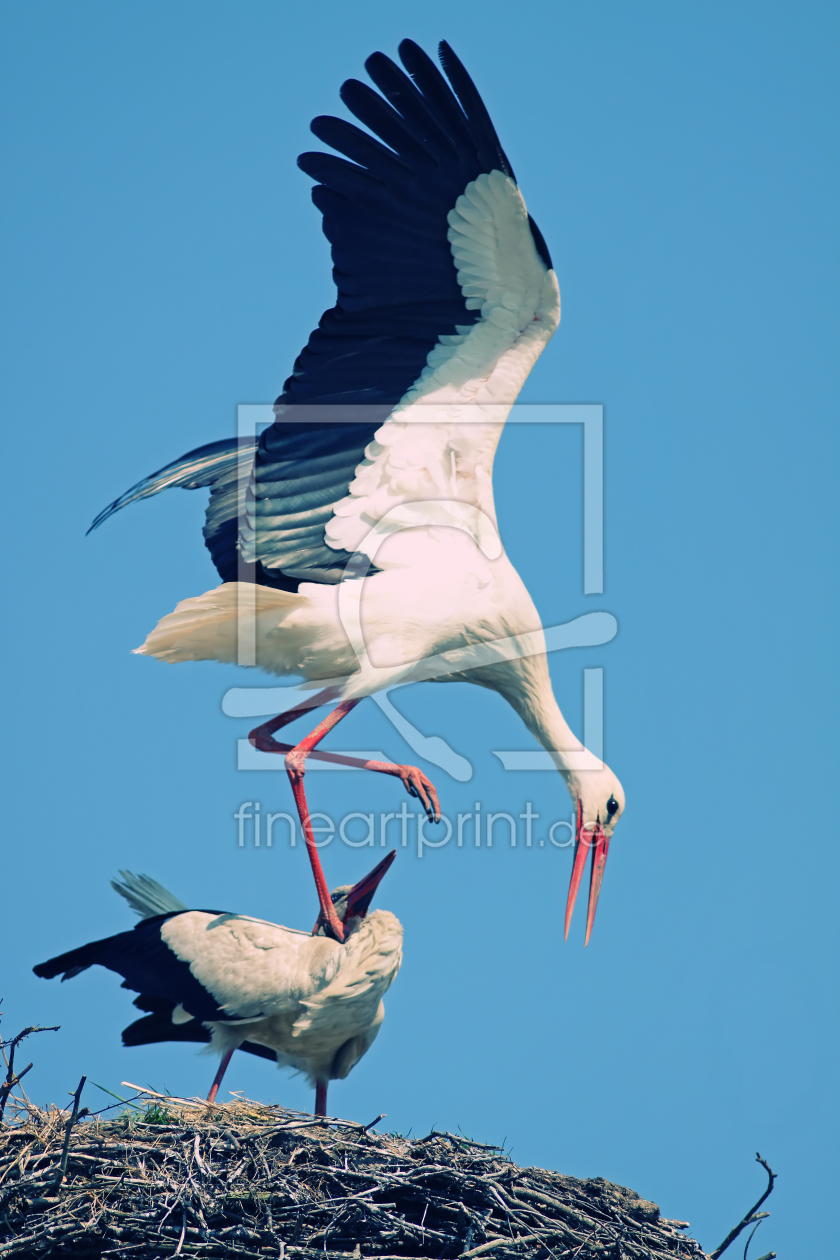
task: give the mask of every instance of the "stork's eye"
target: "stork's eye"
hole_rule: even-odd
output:
[[[607,812],[609,817],[612,818],[617,812],[620,806],[612,794],[607,803]]]

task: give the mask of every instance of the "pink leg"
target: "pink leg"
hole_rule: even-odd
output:
[[[223,1055],[217,1072],[207,1097],[207,1102],[210,1103],[214,1102],[220,1085],[233,1053],[233,1048]]]
[[[315,1110],[314,1114],[317,1116],[326,1116],[326,1110],[327,1090],[328,1082],[320,1079],[316,1083],[316,1093]]]
[[[310,755],[334,763],[369,769],[399,777],[410,794],[420,799],[430,819],[439,821],[440,809],[435,787],[418,768],[313,751],[321,739],[358,704],[358,700],[342,701],[298,746],[283,745],[272,738],[274,732],[314,706],[303,706],[280,715],[250,733],[249,741],[261,751],[286,754],[286,767],[297,806],[318,895],[323,920],[338,941],[344,941],[343,926],[333,908],[313,834],[303,784],[306,757]],[[322,703],[335,697],[335,691],[327,689],[314,697],[315,702]]]
[[[423,772],[413,766],[357,758],[321,751],[315,751],[313,746],[306,754],[320,760],[349,767],[366,769],[400,778],[409,794],[419,799],[431,821],[439,822],[440,817],[439,800],[434,786]],[[273,733],[310,710],[335,698],[338,689],[329,688],[315,695],[311,706],[302,706],[288,711],[252,730],[248,737],[253,746],[266,753],[284,754],[303,749],[303,743],[294,746],[274,740]],[[321,732],[316,743],[359,701],[352,701],[339,705],[332,716],[335,720],[322,730],[323,723],[316,730]]]
[[[342,703],[317,726],[313,732],[286,754],[285,764],[298,810],[305,842],[318,894],[322,917],[336,939],[340,942],[344,941],[343,924],[336,914],[325,879],[313,833],[303,785],[306,757],[323,736],[339,722],[358,702],[351,700]]]

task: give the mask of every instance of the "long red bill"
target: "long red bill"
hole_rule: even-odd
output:
[[[397,850],[393,850],[367,875],[361,880],[355,884],[348,895],[345,920],[354,916],[365,917],[373,897],[381,880],[395,859]]]
[[[352,917],[364,918],[379,884],[396,857],[396,850],[393,850],[370,872],[353,886],[347,895],[347,905],[343,916],[340,921],[334,906],[327,893],[327,910],[322,901],[322,910],[312,930],[313,935],[317,934],[322,925],[326,928],[328,934],[332,934],[341,944],[345,941],[344,924]]]
[[[582,807],[579,800],[577,807],[576,845],[575,849],[572,874],[567,899],[564,941],[568,938],[573,911],[583,874],[589,843],[588,839],[582,828]]]
[[[591,848],[592,856],[589,896],[585,942],[585,947],[589,943],[609,848],[609,839],[599,824],[585,826],[583,823],[581,802],[577,803],[577,817],[576,842],[572,874],[567,899],[564,940],[568,938],[573,911],[582,879],[588,853]]]
[[[609,848],[609,839],[599,826],[595,834],[595,843],[593,848],[590,881],[589,899],[585,942],[588,946],[594,920]]]

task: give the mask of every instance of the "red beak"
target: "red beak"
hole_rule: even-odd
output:
[[[354,916],[365,917],[377,888],[383,877],[394,861],[397,851],[393,850],[366,876],[355,885],[348,895],[347,909],[344,917],[345,921]]]
[[[568,938],[572,915],[583,874],[587,853],[591,848],[592,854],[588,910],[585,940],[585,947],[589,943],[608,853],[609,841],[600,824],[583,826],[581,802],[578,802],[576,840],[573,868],[567,901],[564,939]]]
[[[393,850],[367,875],[353,886],[347,897],[347,906],[343,918],[337,928],[333,925],[328,925],[328,932],[334,935],[340,942],[344,941],[342,924],[352,917],[365,917],[377,888],[383,877],[395,859],[397,850]],[[318,918],[313,929],[313,936],[325,920],[323,913]],[[334,923],[339,924],[337,918]],[[341,929],[341,936],[337,935]]]

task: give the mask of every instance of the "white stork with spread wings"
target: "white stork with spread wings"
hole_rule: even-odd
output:
[[[74,949],[33,968],[38,977],[70,979],[95,964],[124,976],[124,987],[140,993],[134,1005],[149,1013],[123,1030],[123,1045],[132,1046],[172,1041],[204,1042],[223,1056],[207,1100],[213,1102],[234,1050],[239,1048],[304,1072],[316,1090],[315,1115],[325,1115],[328,1080],[345,1078],[372,1045],[384,1018],[383,999],[401,964],[402,926],[391,912],[380,910],[367,914],[374,892],[396,855],[394,850],[355,886],[341,886],[331,892],[331,908],[342,925],[345,941],[337,943],[321,915],[311,934],[242,915],[213,911],[191,910],[150,877],[121,872],[124,882],[111,882],[142,919],[133,930]]]
[[[398,683],[424,678],[468,681],[500,692],[554,760],[577,807],[577,844],[567,905],[566,934],[588,851],[593,852],[586,940],[590,933],[612,832],[625,804],[616,775],[585,751],[560,712],[552,692],[539,614],[499,540],[492,494],[492,462],[504,421],[533,365],[559,324],[559,291],[547,247],[526,206],[482,100],[459,60],[445,42],[439,48],[446,79],[417,44],[405,40],[398,49],[407,74],[380,52],[365,64],[380,93],[353,79],[340,90],[345,105],[372,133],[333,117],[316,117],[311,130],[342,155],[305,153],[298,164],[318,182],[312,192],[333,252],[337,300],[311,336],[275,406],[276,419],[253,447],[233,439],[197,449],[135,486],[102,513],[93,526],[126,504],[171,486],[211,488],[204,535],[223,585],[181,603],[158,623],[139,652],[170,662],[211,659],[235,663],[242,619],[255,626],[255,664],[277,676],[298,675],[317,692],[309,702],[259,727],[250,738],[262,751],[284,752],[311,858],[315,854],[303,789],[304,763],[319,741],[362,697]],[[296,748],[274,741],[273,733],[309,708],[337,700],[339,706]],[[349,761],[399,776],[433,818],[440,813],[435,789],[417,768]],[[314,862],[322,910],[339,941],[343,935]]]

